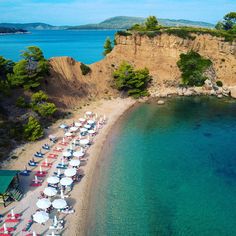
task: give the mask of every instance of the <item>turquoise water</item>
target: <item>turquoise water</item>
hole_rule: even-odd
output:
[[[93,197],[88,228],[88,235],[94,236],[107,235],[127,235],[190,236],[236,236],[236,149],[235,141],[236,129],[236,103],[229,100],[219,100],[211,98],[197,97],[195,98],[178,98],[170,100],[162,107],[155,104],[144,104],[137,107],[127,114],[120,122],[115,133],[107,142],[109,149],[98,166],[99,170],[96,179],[96,183],[92,193]]]
[[[0,36],[0,55],[12,60],[17,61],[20,59],[20,52],[28,46],[34,45],[39,47],[43,50],[44,54],[47,58],[58,56],[68,56],[72,57],[77,60],[89,64],[98,61],[103,58],[102,54],[103,50],[103,45],[105,40],[108,36],[112,39],[114,38],[115,30],[83,30],[79,31],[59,30],[43,30],[41,31],[34,31],[30,34],[15,34]]]

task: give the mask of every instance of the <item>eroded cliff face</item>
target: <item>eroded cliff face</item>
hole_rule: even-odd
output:
[[[90,100],[96,98],[115,96],[118,94],[116,90],[112,88],[112,73],[119,65],[122,61],[126,61],[132,64],[137,68],[147,67],[153,77],[153,86],[159,87],[164,87],[172,85],[179,84],[180,80],[180,72],[176,64],[181,53],[185,53],[192,49],[198,52],[203,56],[212,60],[213,64],[213,74],[217,80],[221,80],[225,86],[236,86],[236,42],[231,43],[219,38],[208,35],[196,35],[195,40],[183,39],[173,35],[162,34],[153,38],[135,35],[129,36],[118,36],[116,39],[117,44],[111,53],[104,59],[94,64],[90,65],[92,72],[85,76],[81,74],[80,63],[68,57],[54,58],[50,60],[52,77],[48,80],[48,84],[45,88],[57,104],[68,107],[72,107],[82,100]]]
[[[212,60],[216,78],[220,80],[226,85],[236,85],[236,42],[230,43],[231,42],[226,42],[222,39],[208,35],[196,35],[195,40],[184,39],[171,35],[163,34],[153,38],[149,38],[146,36],[141,36],[135,35],[126,37],[122,36],[116,37],[117,45],[113,51],[109,56],[111,58],[118,57],[133,63],[137,67],[147,67],[153,76],[155,82],[160,83],[170,80],[173,81],[179,81],[180,77],[180,73],[176,64],[181,53],[185,53],[192,49],[192,50],[196,51],[203,56]]]

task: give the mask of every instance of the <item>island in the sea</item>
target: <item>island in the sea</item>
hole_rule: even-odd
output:
[[[15,28],[1,27],[0,28],[0,35],[9,34],[18,34],[27,33],[28,31],[24,29]]]

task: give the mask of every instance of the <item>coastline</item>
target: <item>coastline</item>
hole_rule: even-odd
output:
[[[59,124],[65,122],[69,124],[83,115],[86,110],[91,110],[101,115],[105,114],[108,120],[106,125],[102,128],[97,136],[95,136],[93,145],[89,149],[87,153],[88,160],[86,165],[79,168],[84,172],[84,176],[79,184],[75,185],[67,202],[75,208],[75,213],[70,215],[70,214],[65,217],[65,227],[63,231],[63,235],[77,236],[78,235],[85,235],[86,229],[86,222],[89,206],[90,196],[93,180],[95,176],[98,161],[102,152],[103,146],[113,126],[124,113],[136,103],[135,100],[128,98],[126,99],[116,98],[111,100],[98,100],[83,108],[72,112],[73,116],[68,119],[59,120],[47,130],[47,136],[53,134],[60,138],[63,133],[63,131],[58,128]],[[14,208],[16,212],[24,212],[24,216],[21,223],[18,225],[16,233],[20,233],[25,223],[36,210],[36,206],[35,204],[31,207],[24,208],[29,205],[29,202],[36,202],[42,188],[33,189],[29,188],[29,184],[32,178],[25,178],[20,180],[24,191],[24,198],[19,202],[15,202],[4,208],[0,207],[2,214],[7,213],[10,209]],[[8,159],[0,168],[7,169],[14,169],[23,170],[28,161],[32,158],[33,153],[39,150],[43,144],[47,142],[48,138],[47,137],[34,143],[28,143],[15,149],[12,153],[19,158],[15,159]],[[32,228],[34,230],[38,233],[43,234],[41,225],[34,224]]]

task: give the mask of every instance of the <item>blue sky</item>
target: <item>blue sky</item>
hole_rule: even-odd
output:
[[[114,16],[141,16],[145,17],[149,15],[155,15],[160,18],[183,19],[206,21],[213,23],[217,22],[222,16],[231,11],[236,11],[236,0],[0,0],[0,22],[16,22],[20,23],[35,22],[43,22],[55,25],[74,25],[99,22],[107,18]]]

